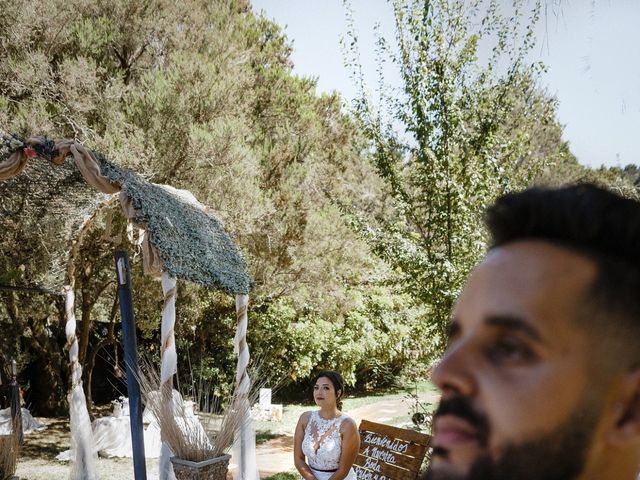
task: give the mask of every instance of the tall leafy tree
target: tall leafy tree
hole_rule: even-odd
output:
[[[293,76],[289,43],[277,24],[253,14],[245,1],[89,0],[0,0],[0,128],[6,131],[73,138],[157,182],[189,190],[223,220],[245,254],[255,283],[252,293],[249,340],[253,352],[266,359],[267,367],[286,382],[301,381],[319,366],[339,368],[352,380],[371,371],[367,363],[372,356],[401,370],[407,345],[401,333],[413,314],[402,296],[387,300],[384,285],[371,292],[368,281],[383,267],[345,223],[332,199],[338,198],[370,208],[369,190],[375,191],[379,182],[371,177],[371,166],[360,160],[364,142],[353,120],[344,113],[339,95],[316,95],[314,80]],[[117,341],[111,250],[128,247],[138,274],[140,253],[128,240],[116,204],[101,209],[76,250],[76,293],[81,358],[88,399],[100,357],[115,357],[111,349]],[[182,366],[190,354],[196,373],[221,383],[234,378],[233,343],[234,318],[232,298],[180,283],[176,332]],[[0,341],[23,355],[24,363],[38,373],[38,385],[57,385],[50,400],[45,388],[31,402],[42,411],[49,400],[60,408],[64,402],[64,334],[59,310],[50,305],[49,337],[44,326],[21,343],[4,337]],[[137,274],[134,279],[135,305],[141,345],[157,353],[161,292],[158,284]],[[0,310],[0,323],[19,336],[31,311],[26,296],[9,292],[0,295],[6,308]],[[36,277],[36,262],[22,272],[19,259],[0,258],[0,265],[14,284],[31,284]],[[397,314],[393,328],[363,313],[388,301]],[[10,251],[17,237],[0,233],[2,251]],[[378,343],[355,341],[364,331],[373,333]],[[21,243],[38,242],[38,231],[26,232]],[[48,370],[33,368],[37,361],[52,367]],[[34,315],[32,323],[44,321]]]
[[[371,146],[370,158],[388,193],[388,209],[373,215],[363,214],[356,209],[347,209],[353,223],[377,254],[393,268],[396,282],[417,301],[428,307],[427,317],[415,325],[414,334],[433,340],[421,354],[427,358],[443,348],[446,326],[452,306],[469,271],[483,253],[485,234],[482,225],[482,209],[499,193],[526,185],[549,165],[564,162],[570,155],[561,138],[561,129],[555,117],[555,102],[538,88],[538,78],[544,66],[528,61],[528,54],[535,43],[534,28],[540,13],[539,1],[527,10],[525,2],[515,1],[513,10],[505,15],[500,2],[489,0],[394,0],[393,5],[397,32],[395,41],[390,42],[379,36],[378,45],[381,79],[376,100],[367,90],[360,68],[355,29],[350,30],[347,61],[361,90],[355,103],[355,113]],[[385,83],[386,64],[395,67],[400,79],[400,88]]]

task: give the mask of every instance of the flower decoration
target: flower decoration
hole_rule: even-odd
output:
[[[23,149],[24,154],[29,158],[33,158],[37,156],[38,155],[35,149],[31,147],[27,147]]]
[[[22,138],[15,134],[8,134],[0,129],[0,161],[4,160],[14,153],[21,150],[24,155],[29,158],[33,158],[38,157],[52,161],[59,153],[55,146],[55,142],[45,137],[38,138],[38,141],[30,145],[25,142]]]

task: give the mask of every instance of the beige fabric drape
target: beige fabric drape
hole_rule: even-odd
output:
[[[58,155],[50,161],[56,165],[61,165],[68,155],[72,155],[75,163],[86,182],[99,191],[106,194],[113,194],[120,192],[119,198],[125,217],[133,224],[135,216],[135,211],[129,198],[121,186],[100,173],[100,166],[90,150],[73,140],[65,139],[55,140],[55,147],[58,151]],[[158,277],[162,274],[162,260],[156,249],[151,245],[148,231],[141,225],[136,225],[145,230],[144,238],[142,244],[144,273]],[[15,152],[4,161],[0,163],[0,181],[17,176],[25,167],[29,158],[22,149]],[[28,148],[44,143],[44,137],[32,137],[25,141]]]
[[[144,237],[142,242],[143,262],[144,273],[156,277],[160,277],[163,269],[162,261],[156,249],[151,245],[148,231],[142,226],[138,225],[139,227],[144,229]],[[135,210],[130,199],[127,195],[125,189],[122,189],[119,194],[119,198],[122,209],[125,216],[130,222],[134,223],[135,214]]]
[[[72,140],[63,139],[55,141],[55,147],[59,152],[57,156],[50,161],[56,165],[61,165],[69,154],[73,155],[74,160],[84,179],[92,186],[103,193],[110,194],[120,191],[120,186],[101,174],[99,164],[90,151],[86,149],[83,145],[77,143]],[[22,149],[15,152],[4,161],[0,163],[0,181],[8,179],[17,176],[25,167],[29,158]],[[45,140],[40,137],[32,137],[24,142],[29,147],[33,147],[41,143]]]
[[[17,175],[25,168],[28,158],[22,151],[18,151],[9,156],[4,162],[0,163],[0,181],[8,179],[13,177]]]
[[[110,194],[118,192],[120,190],[120,186],[101,174],[99,164],[91,154],[90,152],[80,145],[72,145],[70,149],[76,164],[81,173],[87,182],[88,183],[98,190],[104,193]]]

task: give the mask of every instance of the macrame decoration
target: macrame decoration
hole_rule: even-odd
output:
[[[12,192],[26,192],[34,176],[25,177],[18,175],[32,164],[44,160],[69,172],[66,177],[77,182],[76,171],[80,173],[85,182],[99,192],[97,200],[84,193],[81,199],[83,214],[117,194],[123,212],[128,222],[145,231],[141,238],[145,273],[161,278],[164,299],[161,328],[161,390],[170,392],[177,369],[174,328],[177,278],[221,290],[236,296],[238,323],[235,341],[238,358],[237,384],[246,398],[246,414],[249,415],[248,397],[251,384],[247,371],[249,352],[246,341],[248,297],[250,282],[245,263],[239,251],[224,229],[222,223],[188,192],[148,182],[137,174],[117,166],[101,155],[72,140],[50,140],[45,137],[31,137],[27,139],[0,131],[0,194],[10,197]],[[91,428],[82,386],[82,370],[78,362],[78,348],[73,310],[73,268],[67,268],[65,274],[67,301],[67,334],[72,382],[69,398],[72,439],[74,450],[72,479],[94,479],[96,453],[92,445]],[[239,478],[250,480],[258,478],[255,460],[255,436],[248,420],[235,443],[243,454],[237,458]],[[161,480],[169,480],[172,476],[171,468],[161,469]],[[54,284],[61,280],[58,267],[49,276]],[[52,202],[41,201],[41,209],[47,209]],[[162,461],[168,462],[168,451],[164,447]],[[77,171],[70,170],[69,157],[73,160]],[[46,173],[39,165],[32,171]],[[74,258],[67,253],[69,264]],[[77,238],[73,249],[79,248]],[[49,196],[56,196],[53,188]],[[15,205],[20,205],[20,199],[16,199]],[[85,225],[84,221],[72,224]]]

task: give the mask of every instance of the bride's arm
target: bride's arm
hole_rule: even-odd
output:
[[[328,479],[331,480],[343,480],[349,473],[355,461],[359,451],[360,445],[360,437],[355,420],[348,418],[342,422],[340,430],[342,438],[342,448],[338,470]]]
[[[302,450],[302,444],[304,437],[304,432],[310,416],[310,412],[305,412],[300,417],[295,430],[294,439],[294,465],[302,477],[306,480],[316,480],[316,478],[305,461],[305,456]]]

